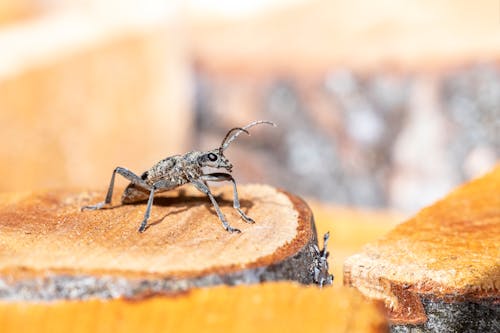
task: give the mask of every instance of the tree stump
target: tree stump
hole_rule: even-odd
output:
[[[230,233],[224,230],[207,197],[189,186],[160,194],[155,200],[148,228],[143,234],[137,232],[145,210],[145,203],[129,205],[118,204],[121,191],[115,190],[114,207],[97,211],[80,211],[80,207],[102,201],[106,193],[62,190],[33,193],[2,194],[0,198],[0,299],[17,300],[44,300],[128,297],[133,298],[152,293],[172,292],[197,287],[225,284],[232,285],[273,280],[294,280],[304,284],[314,283],[314,270],[320,258],[316,247],[317,240],[313,217],[307,205],[297,197],[264,185],[239,186],[242,209],[255,220],[255,224],[246,224],[232,207],[232,187],[219,188],[214,192],[228,221],[234,226],[242,230],[242,234]]]
[[[423,210],[413,218],[397,227],[380,240],[366,246],[362,252],[347,259],[344,266],[344,284],[355,287],[369,297],[384,300],[395,332],[408,332],[410,328],[418,328],[420,332],[499,332],[500,325],[500,166],[487,175],[463,186],[451,193],[446,198]]]

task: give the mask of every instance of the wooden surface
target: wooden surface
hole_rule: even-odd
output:
[[[268,283],[261,285],[230,287],[223,286],[196,290],[177,295],[152,297],[139,301],[130,301],[123,299],[107,301],[98,300],[82,301],[62,301],[46,303],[14,302],[0,302],[0,324],[3,333],[16,332],[122,332],[289,332],[345,332],[354,333],[387,332],[387,324],[381,307],[372,301],[368,301],[354,290],[346,288],[328,288],[320,289],[313,286],[307,287],[289,283]]]
[[[230,224],[243,230],[241,234],[225,232],[207,197],[190,186],[161,194],[155,200],[148,228],[143,234],[137,232],[146,207],[145,203],[130,205],[117,205],[110,209],[80,212],[80,206],[100,202],[104,197],[104,192],[56,191],[52,192],[17,194],[3,194],[0,200],[0,277],[4,282],[8,280],[13,289],[17,282],[36,288],[38,278],[44,278],[42,289],[50,289],[50,283],[46,286],[46,279],[54,280],[55,285],[64,284],[63,277],[75,277],[78,288],[85,288],[85,276],[123,278],[135,280],[148,279],[164,283],[162,279],[195,279],[205,276],[231,274],[258,269],[250,279],[267,279],[260,268],[288,262],[287,270],[299,269],[300,262],[290,262],[301,253],[306,257],[301,277],[297,276],[296,280],[308,283],[309,279],[306,266],[311,265],[313,258],[308,247],[317,242],[310,209],[299,199],[264,185],[239,186],[242,209],[255,220],[255,224],[246,224],[232,207],[232,186],[213,190]],[[101,280],[92,282],[97,285],[109,283],[120,285],[119,281]],[[113,202],[118,203],[121,192],[116,190]],[[292,272],[280,272],[282,278],[291,277]],[[170,289],[164,285],[154,285],[153,289]],[[205,281],[207,285],[221,283],[225,281]],[[70,294],[61,297],[73,298]],[[11,296],[16,298],[15,290]],[[244,276],[237,277],[246,281]]]
[[[413,218],[400,225],[381,239],[364,247],[363,251],[347,259],[344,266],[344,283],[355,287],[371,298],[383,299],[390,312],[392,323],[411,324],[425,323],[428,319],[421,299],[440,300],[446,303],[486,302],[490,313],[500,298],[500,177],[500,165],[490,173],[455,190],[442,200],[423,210]]]

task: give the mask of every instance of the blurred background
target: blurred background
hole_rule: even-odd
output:
[[[241,136],[226,153],[235,166],[235,178],[241,182],[266,182],[315,201],[367,208],[392,209],[409,215],[446,194],[451,188],[492,168],[500,154],[500,0],[381,1],[299,0],[246,1],[88,0],[1,0],[0,9],[0,191],[20,191],[62,187],[106,189],[114,166],[125,166],[139,174],[162,158],[193,149],[216,148],[228,129],[258,119],[271,119],[280,126],[276,129],[264,126],[252,129],[252,137]]]

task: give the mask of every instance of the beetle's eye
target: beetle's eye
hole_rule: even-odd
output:
[[[217,156],[215,154],[211,153],[208,154],[208,159],[213,162],[217,160]]]

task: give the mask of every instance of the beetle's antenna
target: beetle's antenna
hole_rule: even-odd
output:
[[[223,140],[222,139],[221,147],[225,146],[226,141],[232,132],[233,133],[235,131],[242,131],[249,135],[249,132],[245,129],[240,127],[237,127],[230,129],[227,133]]]
[[[249,135],[250,135],[248,131],[246,129],[238,127],[237,127],[229,130],[223,140],[219,148],[219,155],[222,155],[224,149],[225,150],[227,146],[225,143],[231,133],[235,132],[233,131],[238,131],[238,133],[241,133],[242,131]]]
[[[220,152],[226,150],[231,143],[233,141],[242,133],[244,132],[249,135],[248,129],[254,126],[261,124],[267,124],[271,125],[274,127],[278,126],[276,124],[270,121],[262,120],[258,121],[255,121],[241,128],[234,128],[229,131],[226,135],[226,136],[222,142],[220,149],[219,147]],[[233,131],[237,131],[235,133],[230,136],[230,135]]]

